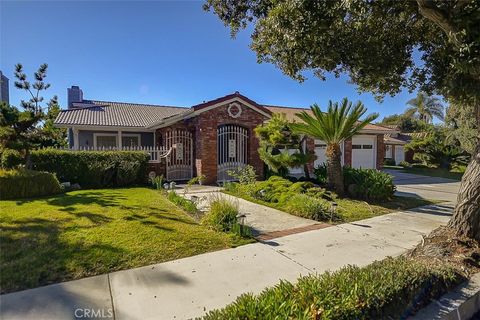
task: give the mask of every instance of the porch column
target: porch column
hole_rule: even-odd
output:
[[[79,130],[75,128],[72,128],[73,136],[73,149],[78,150],[80,146],[79,145]]]
[[[118,130],[117,137],[117,146],[120,151],[122,148],[122,131],[120,130]]]

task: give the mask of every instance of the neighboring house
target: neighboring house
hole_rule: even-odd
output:
[[[0,70],[0,101],[3,101],[9,104],[9,80]]]
[[[392,130],[391,133],[384,134],[385,154],[385,158],[394,160],[397,165],[402,161],[406,161],[412,163],[414,154],[412,150],[406,150],[405,145],[410,142],[413,138],[418,137],[418,138],[425,137],[427,133],[425,132],[419,132],[407,133],[403,132],[395,125],[380,125]]]
[[[181,107],[87,100],[83,100],[83,91],[77,86],[72,86],[68,91],[68,110],[62,110],[55,121],[55,126],[68,128],[70,146],[75,149],[130,148],[141,146],[152,148],[167,148],[172,150],[164,162],[152,159],[151,166],[158,174],[162,173],[170,180],[186,180],[198,175],[205,175],[207,184],[230,180],[227,171],[249,164],[253,166],[259,176],[263,177],[264,165],[258,154],[259,143],[254,133],[254,128],[271,118],[272,113],[284,113],[289,120],[297,120],[295,114],[308,109],[261,105],[237,92],[220,98],[189,107]],[[352,167],[375,168],[382,168],[385,150],[384,143],[384,134],[392,133],[390,129],[372,124],[365,127],[360,134],[344,142],[342,146],[343,153],[342,162]],[[309,164],[309,170],[325,161],[325,143],[307,137],[305,147],[317,154],[317,160]]]

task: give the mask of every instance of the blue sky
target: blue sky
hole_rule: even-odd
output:
[[[93,99],[171,105],[189,106],[237,91],[260,103],[279,105],[307,107],[316,101],[323,107],[329,99],[336,100],[346,97],[352,100],[361,100],[371,112],[379,112],[382,117],[389,114],[402,112],[405,108],[405,103],[414,95],[404,92],[392,98],[388,97],[380,104],[369,93],[358,95],[354,85],[348,84],[346,77],[338,79],[331,77],[325,82],[311,76],[305,83],[299,83],[284,75],[271,64],[257,64],[255,54],[249,48],[249,32],[243,32],[234,39],[230,38],[229,31],[213,13],[202,11],[202,2],[132,2],[54,1],[50,2],[0,1],[0,69],[11,79],[10,90],[10,103],[16,105],[27,95],[13,87],[13,66],[18,62],[22,62],[29,77],[43,61],[49,64],[48,80],[52,86],[45,95],[46,99],[57,93],[62,105],[66,106],[66,88],[77,84],[84,90],[84,98]]]

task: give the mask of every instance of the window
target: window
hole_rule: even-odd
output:
[[[116,147],[117,145],[117,136],[115,135],[95,135],[96,148],[109,148]]]
[[[125,147],[135,147],[140,146],[140,136],[138,135],[122,135],[122,146]]]
[[[362,145],[354,144],[352,145],[352,149],[361,149],[362,147]]]
[[[373,146],[371,145],[363,145],[363,149],[373,149]]]

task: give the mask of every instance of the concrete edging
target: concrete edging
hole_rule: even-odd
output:
[[[454,290],[447,293],[439,299],[432,302],[426,307],[418,312],[414,317],[410,318],[412,320],[433,319],[438,320],[468,320],[480,310],[480,272],[472,276],[469,280],[457,286]]]

